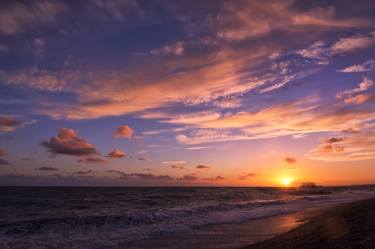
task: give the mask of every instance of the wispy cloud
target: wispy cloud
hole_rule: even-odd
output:
[[[296,51],[296,55],[297,54],[305,58],[310,59],[318,64],[326,65],[330,63],[332,57],[339,55],[350,53],[361,50],[371,47],[375,45],[375,32],[371,32],[366,34],[358,34],[342,38],[332,43],[322,42],[324,41],[318,41],[312,44],[310,47]],[[360,66],[355,67],[346,69],[347,72],[360,69]]]
[[[217,26],[220,30],[217,34],[217,36],[229,41],[236,41],[248,39],[264,35],[276,30],[282,30],[297,31],[303,28],[310,27],[312,31],[314,27],[317,29],[328,28],[326,29],[365,26],[369,23],[363,19],[341,19],[335,16],[335,11],[334,7],[323,8],[321,7],[313,8],[303,11],[298,11],[292,7],[294,1],[271,1],[266,4],[259,2],[249,1],[239,6],[232,3],[227,3],[224,7]]]
[[[375,67],[375,60],[370,60],[360,64],[356,64],[345,68],[337,71],[347,73],[356,73],[367,72],[373,70]]]
[[[183,160],[179,160],[177,161],[163,161],[160,163],[165,164],[185,164],[188,162]]]
[[[171,45],[166,45],[160,48],[154,49],[150,51],[151,54],[156,55],[173,55],[180,56],[184,55],[185,50],[184,43],[181,41]]]
[[[44,24],[49,24],[54,22],[58,16],[63,13],[67,9],[63,2],[49,1],[45,1],[41,2],[37,1],[35,2],[31,2],[27,4],[20,2],[14,2],[5,6],[2,6],[0,13],[0,32],[7,35],[12,35],[32,29],[37,25]]]
[[[20,118],[20,117],[9,115],[1,115],[0,113],[0,132],[12,132],[16,130],[17,129],[23,128],[27,125],[33,124],[36,123],[36,120],[30,121],[25,121]]]

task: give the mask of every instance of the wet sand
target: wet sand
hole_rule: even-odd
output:
[[[342,205],[330,209],[312,218],[304,224],[283,234],[267,240],[242,248],[245,249],[302,249],[319,249],[323,248],[328,249],[371,249],[375,248],[375,198],[360,201]]]

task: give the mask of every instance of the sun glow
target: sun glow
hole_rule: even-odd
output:
[[[281,178],[281,184],[286,187],[290,186],[292,184],[293,180],[289,177],[285,177]]]

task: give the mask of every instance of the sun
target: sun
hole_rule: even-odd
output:
[[[282,178],[281,179],[281,184],[286,187],[290,186],[293,181],[290,177],[284,177]]]

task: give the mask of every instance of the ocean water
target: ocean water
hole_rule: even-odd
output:
[[[355,186],[351,187],[322,187],[293,189],[271,188],[129,188],[125,187],[111,188],[90,187],[86,188],[40,187],[0,187],[0,248],[72,248],[141,248],[139,241],[155,240],[162,241],[172,240],[177,235],[182,243],[171,246],[167,244],[162,248],[184,248],[183,243],[184,238],[194,239],[196,231],[208,231],[211,226],[216,229],[248,223],[260,218],[276,216],[300,211],[310,208],[320,208],[371,197],[375,197],[375,186]],[[204,236],[199,235],[200,243],[205,244]],[[207,236],[207,243],[214,244],[213,240]],[[226,248],[224,244],[221,248]]]

